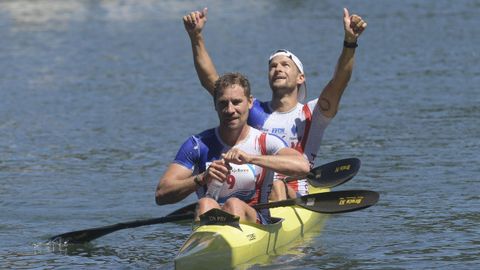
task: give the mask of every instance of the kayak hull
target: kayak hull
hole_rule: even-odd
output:
[[[204,225],[196,228],[181,248],[175,259],[175,269],[200,269],[204,268],[227,269],[252,261],[254,259],[263,255],[271,255],[276,254],[278,250],[285,246],[302,237],[315,226],[316,231],[320,231],[329,215],[317,213],[298,206],[270,208],[271,216],[279,218],[279,221],[272,224],[264,225],[241,222],[239,228],[227,225]]]

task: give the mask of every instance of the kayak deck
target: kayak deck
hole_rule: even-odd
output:
[[[297,206],[270,208],[271,216],[281,219],[277,222],[272,224],[264,225],[252,223],[240,222],[240,228],[228,225],[204,225],[197,228],[190,236],[181,248],[175,259],[175,269],[193,269],[210,268],[215,267],[215,269],[230,268],[250,261],[259,256],[276,254],[276,251],[281,248],[303,236],[314,227],[318,228],[323,226],[329,214],[322,214]]]

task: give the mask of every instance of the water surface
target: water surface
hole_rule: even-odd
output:
[[[317,164],[349,157],[359,157],[363,166],[355,178],[337,189],[368,189],[380,192],[381,200],[376,206],[365,210],[331,217],[322,232],[294,245],[282,255],[270,258],[269,264],[252,267],[263,269],[472,269],[480,263],[479,221],[480,123],[480,69],[478,16],[480,5],[478,1],[282,1],[207,1],[201,5],[193,1],[22,1],[0,2],[0,33],[3,39],[0,54],[0,268],[31,269],[172,269],[174,255],[190,232],[189,225],[165,224],[120,231],[79,247],[53,248],[42,243],[49,237],[62,232],[160,216],[193,201],[193,196],[175,206],[159,207],[154,204],[154,188],[185,137],[218,124],[211,99],[198,83],[191,58],[190,45],[181,20],[183,15],[193,9],[209,6],[209,18],[205,32],[207,44],[220,72],[241,71],[250,78],[255,96],[263,100],[271,97],[267,79],[267,56],[277,48],[291,48],[302,60],[306,71],[310,99],[315,98],[331,77],[343,41],[342,8],[346,6],[366,19],[369,26],[359,41],[354,72],[349,86],[342,99],[340,111],[327,130]]]

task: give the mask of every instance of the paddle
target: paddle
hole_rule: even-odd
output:
[[[329,188],[337,186],[342,184],[348,181],[354,177],[359,170],[361,162],[358,158],[348,158],[335,161],[313,168],[309,173],[306,178],[311,185],[315,187],[322,188]],[[290,177],[286,177],[285,180],[287,182],[293,181],[297,179]]]
[[[345,190],[343,191],[339,191],[319,193],[306,195],[298,198],[260,204],[253,206],[256,210],[261,209],[297,205],[315,212],[332,214],[349,212],[363,209],[373,205],[379,200],[379,195],[376,191],[362,190]]]
[[[164,217],[120,223],[112,225],[70,232],[57,235],[50,238],[49,241],[53,242],[66,244],[69,243],[84,243],[96,239],[105,235],[119,230],[149,225],[165,223],[191,219],[193,219],[196,203],[193,203],[177,210]],[[337,186],[351,179],[358,171],[360,164],[360,160],[353,158],[349,158],[328,163],[317,167],[311,170],[307,179],[310,181],[313,186],[322,187],[330,187]],[[273,207],[288,206],[286,205],[279,205]],[[310,196],[314,195],[306,195]],[[273,202],[277,203],[281,202]]]
[[[340,191],[312,194],[293,199],[286,200],[255,205],[254,208],[257,209],[271,208],[297,205],[316,212],[333,214],[354,211],[366,208],[373,205],[378,201],[379,196],[378,192],[362,190],[348,190],[346,191]],[[49,241],[62,244],[78,244],[88,242],[113,232],[124,229],[183,220],[193,219],[195,210],[197,203],[192,203],[173,212],[164,217],[120,223],[112,225],[70,232],[57,235],[50,238]]]
[[[88,242],[113,232],[124,229],[156,224],[178,221],[184,220],[193,219],[197,203],[192,203],[173,212],[164,217],[149,219],[132,221],[130,222],[119,223],[112,225],[94,228],[76,231],[61,234],[51,237],[49,241],[62,244],[72,243],[75,244]]]

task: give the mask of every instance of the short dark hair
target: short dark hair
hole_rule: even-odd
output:
[[[236,72],[229,72],[231,73],[226,73],[220,77],[219,78],[215,83],[215,87],[214,89],[213,96],[214,102],[216,102],[217,96],[223,92],[223,90],[230,86],[237,85],[238,85],[244,89],[244,93],[247,98],[251,96],[251,93],[250,84],[246,76],[240,73]]]

